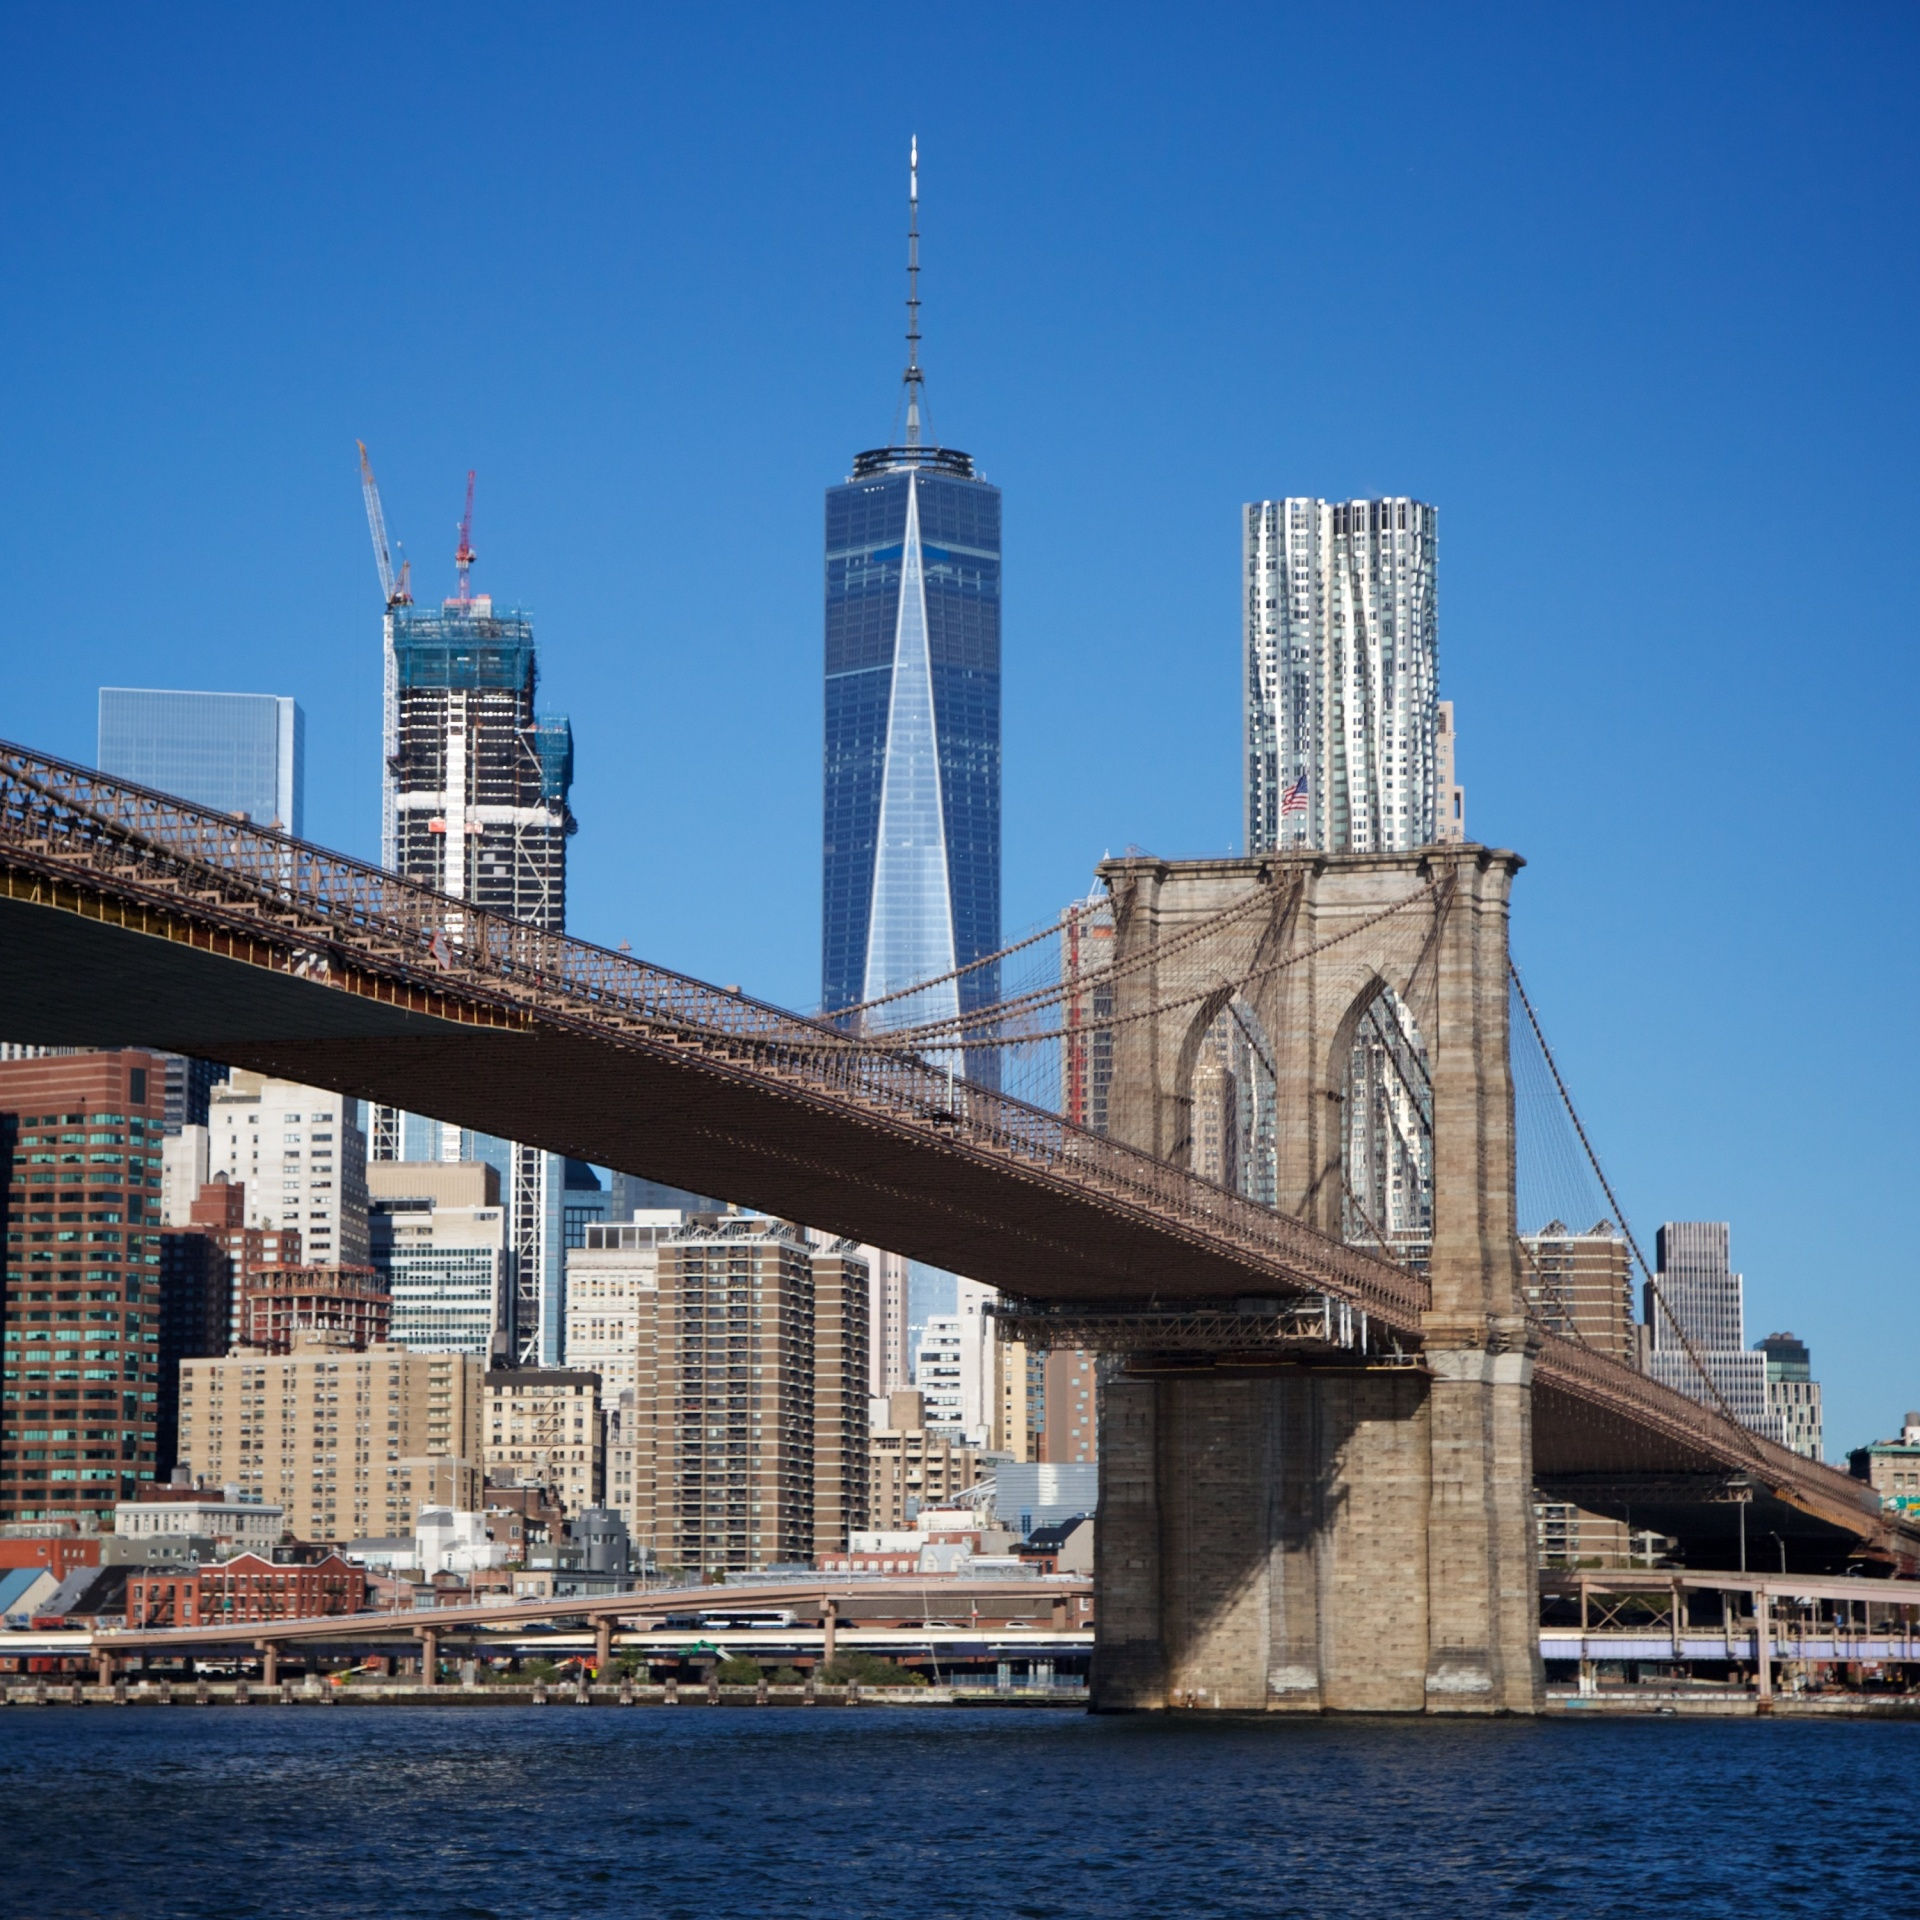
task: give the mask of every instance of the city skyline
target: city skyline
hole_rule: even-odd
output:
[[[1912,50],[1906,32],[1856,21],[1823,49],[1763,29],[1738,87],[1717,67],[1708,27],[1678,27],[1657,75],[1564,22],[1528,49],[1407,39],[1364,77],[1336,59],[1327,102],[1245,148],[1172,107],[1178,165],[1112,148],[1088,106],[1034,129],[975,59],[915,110],[930,151],[943,155],[940,403],[1020,503],[1021,662],[1007,690],[1007,930],[1048,918],[1107,847],[1216,848],[1237,837],[1235,547],[1238,503],[1284,492],[1413,492],[1448,515],[1447,690],[1460,698],[1476,832],[1525,852],[1515,938],[1589,1122],[1635,1218],[1732,1217],[1742,1238],[1755,1325],[1794,1324],[1819,1355],[1835,1438],[1883,1428],[1914,1345],[1911,1273],[1804,1196],[1856,1178],[1885,1189],[1911,1152],[1897,1066],[1836,1086],[1822,1068],[1851,1033],[1849,983],[1895,971],[1913,920],[1888,714],[1803,671],[1807,647],[1852,645],[1812,563],[1847,500],[1895,517],[1863,549],[1900,555],[1904,384],[1891,343],[1911,267],[1874,243],[1900,170],[1859,158],[1860,141],[1900,141],[1880,88]],[[488,560],[541,615],[550,684],[583,719],[575,924],[582,933],[804,1007],[817,989],[818,489],[886,397],[897,264],[864,236],[891,230],[901,114],[843,94],[853,137],[768,163],[792,116],[709,169],[680,209],[651,187],[688,130],[677,109],[607,157],[679,314],[618,259],[564,269],[552,301],[518,284],[443,328],[422,301],[451,244],[420,221],[408,287],[345,243],[381,170],[416,195],[437,184],[433,161],[379,142],[311,232],[340,271],[297,276],[248,179],[128,168],[113,141],[69,170],[81,220],[103,167],[150,225],[209,193],[254,251],[121,261],[150,318],[139,357],[116,356],[118,302],[85,303],[95,271],[66,218],[15,216],[48,300],[7,325],[66,419],[23,397],[18,538],[17,646],[0,672],[9,734],[83,758],[100,683],[258,686],[262,652],[311,661],[312,837],[370,853],[373,672],[335,666],[367,615],[365,544],[338,460],[354,434],[377,430],[395,525],[416,556],[437,553],[446,476],[475,463],[500,488]],[[1343,158],[1361,206],[1405,211],[1406,252],[1358,264],[1333,316],[1284,298],[1280,275],[1322,243],[1324,212],[1282,183]],[[1733,795],[1771,789],[1785,741],[1815,765],[1789,834],[1821,849],[1835,913],[1782,956],[1775,913],[1779,833]],[[728,220],[749,174],[767,197],[756,282],[783,290],[788,322],[736,331]],[[58,442],[75,410],[111,419],[109,476],[143,460],[171,476],[100,544],[109,489]],[[188,46],[101,57],[98,94],[135,127],[154,71],[196,98]],[[475,218],[552,264],[502,175],[480,162]],[[1159,100],[1140,42],[1124,33],[1097,58],[1120,101]],[[598,218],[579,145],[542,155],[539,184]],[[1705,239],[1656,182],[1695,173],[1728,210]],[[744,447],[754,448],[755,578],[732,576]],[[660,724],[721,682],[735,702],[709,729]],[[339,43],[322,34],[314,80],[338,124]],[[1824,104],[1775,146],[1770,111],[1809,92]],[[553,122],[554,72],[533,58],[529,111]],[[1796,500],[1793,540],[1761,539],[1782,485]],[[1777,1032],[1778,968],[1812,1018]],[[74,157],[32,112],[8,136]],[[1203,36],[1181,56],[1221,76],[1222,41]],[[1227,349],[1284,313],[1272,354]],[[1455,104],[1436,109],[1423,67],[1437,55]],[[124,391],[75,356],[151,375]],[[979,91],[976,137],[961,137],[960,82]],[[297,591],[286,584],[287,525],[300,528]],[[529,328],[563,344],[522,367]],[[1847,356],[1807,350],[1846,327]],[[1052,164],[1100,149],[1099,171]]]

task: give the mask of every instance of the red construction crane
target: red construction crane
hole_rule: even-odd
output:
[[[465,509],[459,528],[459,541],[456,553],[456,562],[458,583],[456,603],[464,609],[471,605],[470,582],[470,570],[477,556],[470,544],[475,480],[475,471],[470,469],[467,478]]]

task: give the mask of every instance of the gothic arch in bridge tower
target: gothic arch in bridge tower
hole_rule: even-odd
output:
[[[1234,861],[1111,861],[1102,870],[1114,898],[1115,1025],[1109,1131],[1203,1172],[1206,1038],[1237,1008],[1270,1051],[1273,1205],[1340,1239],[1390,1250],[1425,1270],[1430,1300],[1414,1365],[1384,1369],[1361,1354],[1221,1366],[1206,1358],[1123,1367],[1103,1397],[1098,1704],[1319,1710],[1534,1711],[1541,1696],[1532,1537],[1531,1363],[1515,1244],[1512,1097],[1508,1055],[1507,912],[1515,855],[1449,845],[1398,855],[1300,853]]]
[[[1183,1115],[1172,1158],[1208,1179],[1271,1207],[1277,1198],[1275,1140],[1277,1093],[1274,1049],[1257,1009],[1239,993],[1224,987],[1202,1000],[1183,1036],[1176,1079]]]
[[[1406,1264],[1424,1265],[1432,1229],[1432,1082],[1425,1041],[1410,1006],[1392,986],[1378,978],[1360,998],[1335,1043],[1329,1076],[1343,1072],[1341,1096],[1340,1238]]]

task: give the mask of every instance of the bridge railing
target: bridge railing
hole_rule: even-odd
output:
[[[862,1044],[859,1036],[619,953],[503,917],[337,853],[12,744],[0,743],[0,836],[19,860],[73,880],[91,879],[259,938],[269,930],[286,970],[323,981],[336,968],[358,968],[607,1039],[698,1049],[744,1071],[775,1076],[794,1090],[944,1138],[955,1152],[1015,1163],[1117,1202],[1264,1269],[1296,1289],[1344,1296],[1403,1331],[1413,1331],[1429,1297],[1423,1280],[1190,1172],[910,1055]]]
[[[1749,1473],[1773,1489],[1791,1488],[1849,1510],[1878,1511],[1878,1498],[1860,1482],[1840,1470],[1800,1455],[1610,1356],[1596,1352],[1563,1335],[1542,1332],[1535,1379],[1573,1387],[1590,1403],[1608,1406],[1727,1467]]]

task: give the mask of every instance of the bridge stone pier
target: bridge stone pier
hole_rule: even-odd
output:
[[[1238,860],[1109,862],[1102,870],[1114,897],[1116,1015],[1109,1131],[1171,1160],[1192,1162],[1194,1064],[1207,1029],[1230,1000],[1271,1051],[1272,1173],[1279,1207],[1334,1235],[1342,1232],[1347,1089],[1356,1033],[1372,1002],[1389,989],[1416,1027],[1430,1082],[1433,1185],[1429,1309],[1393,1352],[1130,1355],[1102,1392],[1094,1705],[1107,1710],[1186,1708],[1289,1711],[1536,1712],[1542,1697],[1532,1511],[1531,1348],[1518,1267],[1508,1016],[1508,901],[1517,855],[1457,844],[1398,855],[1299,853]],[[1250,911],[1223,921],[1222,910],[1244,898]]]

